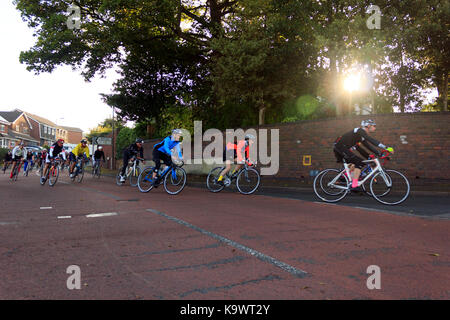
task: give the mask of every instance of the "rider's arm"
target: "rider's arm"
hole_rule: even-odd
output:
[[[245,156],[245,147],[246,149],[245,141],[243,140],[241,141],[239,141],[237,147],[236,151],[237,155],[238,162],[242,162],[244,160],[243,153]]]
[[[365,142],[366,140],[372,144],[380,148],[386,149],[387,147],[383,144],[377,140],[372,137],[369,136],[363,129],[359,129],[359,132],[364,139],[361,141]]]
[[[181,150],[180,144],[177,144],[175,147],[178,153],[178,155],[179,159],[183,159],[183,156]]]
[[[379,151],[371,144],[366,142],[367,141],[362,141],[362,144],[371,152],[376,155],[379,155]],[[367,160],[368,156],[367,153],[363,153],[358,149],[362,149],[361,147],[357,146],[357,151],[360,152]],[[366,156],[367,154],[367,158]]]

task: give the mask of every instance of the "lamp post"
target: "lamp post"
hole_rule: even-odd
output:
[[[113,106],[112,109],[113,112],[112,117],[112,170],[115,170],[115,110]]]

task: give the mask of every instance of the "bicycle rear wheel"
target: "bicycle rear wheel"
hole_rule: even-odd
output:
[[[224,185],[217,182],[218,177],[219,179],[220,173],[226,168],[224,167],[216,167],[211,170],[207,177],[207,186],[208,190],[214,193],[215,193],[219,192],[223,190],[225,186]]]
[[[315,193],[317,197],[323,201],[332,203],[333,202],[337,202],[341,200],[346,196],[349,191],[349,180],[343,173],[336,169],[325,169],[318,174],[315,178],[313,184],[313,188]]]
[[[410,186],[409,182],[405,176],[401,173],[395,170],[384,170],[384,172],[379,172],[375,174],[370,183],[370,189],[374,198],[381,203],[388,205],[397,205],[403,202],[408,198],[410,191]]]
[[[81,183],[83,179],[84,175],[84,168],[80,168],[76,177],[78,183]]]
[[[253,168],[249,168],[241,171],[237,177],[236,182],[236,184],[237,188],[241,194],[249,195],[255,192],[259,186],[260,182],[260,175],[258,171]]]
[[[186,182],[186,173],[184,169],[179,167],[174,167],[170,169],[170,170],[166,175],[164,179],[164,187],[167,193],[172,194],[170,195],[175,195],[179,193],[184,189]]]
[[[152,183],[153,181],[152,177],[154,169],[154,167],[147,167],[143,169],[138,178],[138,188],[141,192],[146,193],[150,191],[153,187]]]

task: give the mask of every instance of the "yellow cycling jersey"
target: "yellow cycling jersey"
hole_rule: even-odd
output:
[[[87,145],[85,146],[87,147],[82,147],[81,143],[80,143],[71,151],[74,155],[78,157],[79,156],[83,155],[83,153],[86,153],[86,156],[89,157],[90,157],[89,153],[89,149]]]

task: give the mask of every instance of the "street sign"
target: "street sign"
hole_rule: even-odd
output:
[[[97,143],[95,144],[102,145],[112,145],[112,138],[106,137],[96,137],[96,139],[94,141]]]

